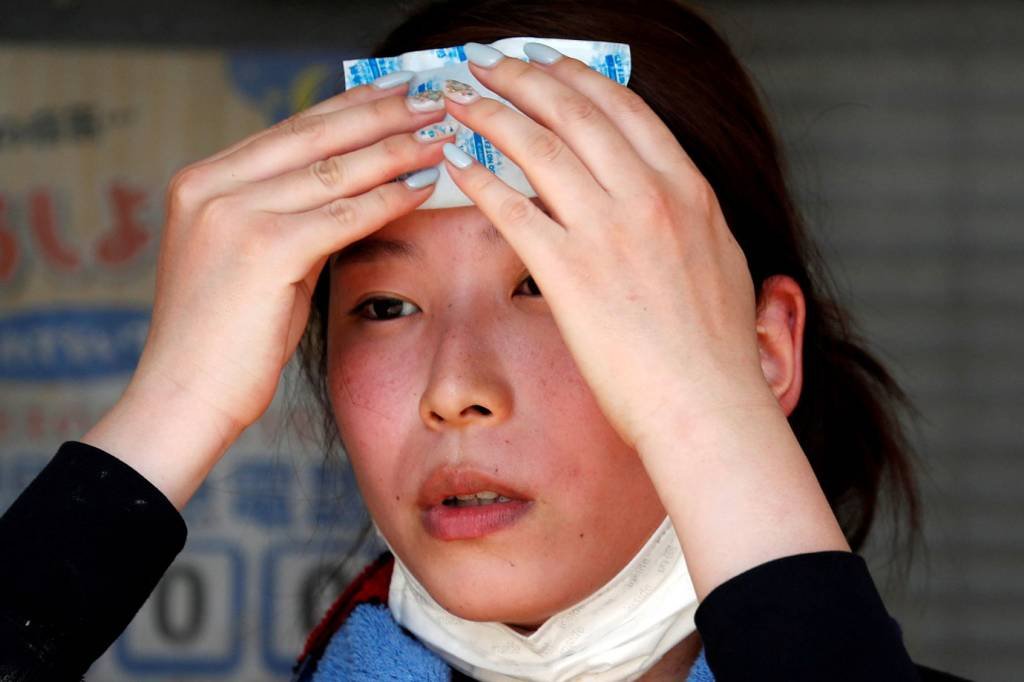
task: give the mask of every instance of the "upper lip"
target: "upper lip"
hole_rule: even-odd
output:
[[[432,471],[420,488],[419,500],[422,507],[427,508],[441,504],[445,499],[459,495],[468,495],[483,491],[490,491],[514,500],[526,500],[530,499],[526,494],[480,469],[465,465],[442,465]]]

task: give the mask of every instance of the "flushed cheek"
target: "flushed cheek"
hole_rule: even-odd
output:
[[[328,366],[329,386],[336,415],[348,425],[374,429],[381,423],[390,423],[393,429],[396,421],[411,413],[415,416],[419,392],[415,378],[421,374],[421,368],[416,365],[421,353],[385,349],[384,345],[366,343],[344,349],[330,357]]]
[[[372,511],[394,509],[395,496],[409,495],[398,456],[403,450],[402,435],[413,432],[419,420],[417,408],[419,395],[414,378],[419,370],[413,359],[418,355],[384,351],[380,343],[375,350],[367,344],[348,348],[331,356],[328,363],[328,378],[334,416],[358,480],[362,494]],[[378,524],[387,525],[386,519],[378,518]]]

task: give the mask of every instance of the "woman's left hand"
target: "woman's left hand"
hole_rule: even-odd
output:
[[[471,65],[472,73],[487,87],[509,100],[526,115],[488,97],[460,105],[449,97],[446,106],[454,118],[485,137],[520,166],[549,213],[475,162],[463,169],[447,163],[452,179],[492,222],[523,261],[543,293],[566,344],[607,418],[625,442],[636,449],[663,424],[742,404],[776,402],[761,370],[757,341],[754,286],[742,250],[730,232],[712,188],[666,126],[640,96],[572,58],[563,57],[547,66],[505,57],[489,68]]]
[[[470,67],[477,79],[525,112],[526,116],[493,99],[446,103],[450,114],[484,136],[522,168],[550,215],[476,162],[463,169],[447,164],[452,179],[495,225],[530,270],[579,369],[613,428],[639,455],[678,534],[698,599],[745,570],[776,558],[806,552],[850,549],[836,518],[762,370],[757,336],[755,292],[744,254],[728,228],[714,192],[666,126],[637,95],[572,58],[564,57],[547,67],[504,57],[491,68]]]

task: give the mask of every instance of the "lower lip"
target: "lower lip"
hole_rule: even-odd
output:
[[[441,540],[461,540],[478,538],[509,527],[516,523],[532,507],[529,501],[513,500],[508,502],[462,507],[439,505],[429,508],[423,512],[423,522],[428,534]]]

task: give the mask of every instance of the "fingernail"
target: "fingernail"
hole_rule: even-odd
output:
[[[553,64],[565,56],[555,49],[541,43],[533,42],[528,42],[523,45],[524,52],[531,62],[537,62],[547,65]]]
[[[381,90],[391,88],[401,84],[407,84],[412,78],[415,72],[403,70],[389,73],[379,77],[370,83],[372,86]]]
[[[459,126],[459,123],[443,122],[427,125],[414,132],[414,137],[421,142],[430,142],[454,135]]]
[[[476,42],[469,42],[464,45],[464,51],[469,61],[481,67],[488,68],[492,67],[505,57],[503,53],[492,47]]]
[[[443,148],[443,152],[448,161],[460,169],[464,169],[469,167],[475,159],[460,149],[454,144],[450,143],[446,143]]]
[[[444,109],[444,96],[442,92],[437,90],[423,90],[405,98],[407,107],[412,111],[417,113],[422,112],[435,111]]]
[[[420,170],[405,178],[403,182],[409,189],[420,189],[436,183],[440,174],[439,170],[435,167]]]
[[[443,92],[446,97],[459,104],[468,104],[480,99],[480,95],[471,85],[455,80],[450,79],[445,81]]]

